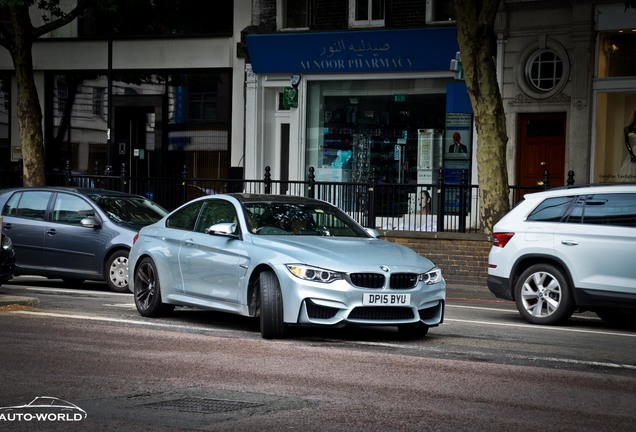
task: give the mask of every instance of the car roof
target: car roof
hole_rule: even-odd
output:
[[[141,195],[105,189],[57,186],[47,186],[37,187],[17,187],[4,189],[0,190],[2,194],[9,192],[26,191],[39,191],[37,190],[55,192],[73,192],[85,195],[115,196],[126,197],[141,197]]]
[[[330,204],[324,201],[316,199],[298,196],[288,195],[264,194],[238,193],[230,193],[223,195],[216,195],[217,197],[222,196],[229,196],[234,198],[243,203],[253,203],[257,202],[270,203],[305,204],[323,204],[321,205]]]
[[[588,184],[567,186],[550,189],[545,191],[529,193],[524,196],[525,199],[542,199],[548,197],[553,197],[590,194],[609,193],[636,193],[636,183],[608,183],[606,184]]]

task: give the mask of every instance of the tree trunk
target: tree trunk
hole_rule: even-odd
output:
[[[500,0],[455,0],[458,41],[465,73],[466,84],[475,115],[475,121],[477,133],[477,163],[480,200],[480,222],[484,232],[490,234],[494,225],[509,209],[509,192],[506,159],[506,145],[508,140],[503,104],[497,81],[495,63],[495,53],[496,39],[494,33],[494,22]]]
[[[28,8],[25,4],[21,3],[10,8],[11,25],[14,37],[11,52],[15,69],[17,85],[17,113],[19,132],[21,140],[23,163],[23,186],[42,186],[46,185],[44,162],[44,150],[42,124],[42,113],[40,105],[33,72],[32,51],[33,42]]]

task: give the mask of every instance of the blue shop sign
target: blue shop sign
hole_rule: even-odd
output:
[[[449,70],[450,60],[455,58],[458,47],[455,27],[335,32],[320,32],[261,34],[247,34],[247,44],[252,70],[256,73],[349,73],[372,72]]]

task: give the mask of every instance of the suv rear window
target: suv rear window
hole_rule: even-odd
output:
[[[527,221],[554,222],[560,222],[576,198],[575,196],[569,196],[567,197],[561,197],[549,198],[540,203],[530,214],[527,218]]]
[[[619,226],[636,227],[636,194],[599,194],[597,195],[580,196],[568,219],[569,223],[578,223]]]

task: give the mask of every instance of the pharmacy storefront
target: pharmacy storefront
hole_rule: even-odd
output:
[[[449,68],[458,50],[455,27],[436,28],[312,33],[251,34],[247,36],[249,59],[246,87],[246,136],[245,177],[260,177],[266,165],[271,167],[273,180],[306,180],[309,168],[314,167],[317,180],[341,182],[366,182],[372,180],[389,183],[430,184],[437,180],[439,168],[444,168],[446,181],[458,181],[461,171],[472,173],[473,154],[472,112],[465,85]]]

